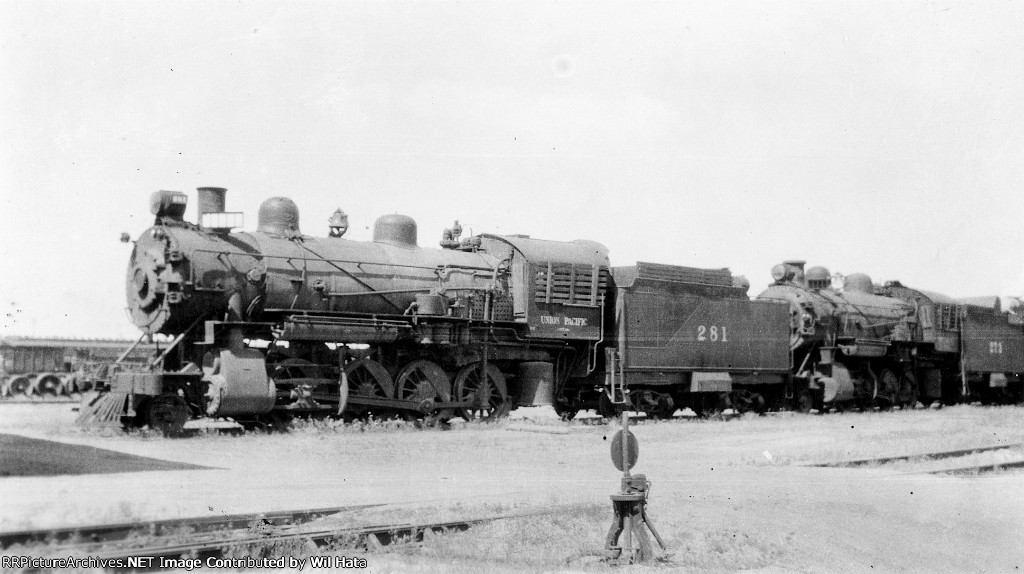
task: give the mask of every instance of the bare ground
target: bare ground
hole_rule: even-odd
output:
[[[619,476],[609,460],[609,443],[616,426],[593,421],[546,427],[550,432],[523,432],[521,423],[467,426],[448,431],[394,428],[390,425],[346,426],[310,423],[289,434],[202,435],[185,439],[74,429],[70,404],[0,404],[0,431],[82,445],[215,469],[0,478],[0,531],[94,523],[375,503],[400,504],[373,518],[393,520],[507,508],[567,508],[553,518],[527,518],[501,522],[444,538],[435,545],[368,555],[372,571],[388,572],[604,570],[610,567],[596,559],[612,516],[608,496],[617,490]],[[726,421],[677,420],[635,425],[641,452],[636,472],[645,473],[653,485],[649,513],[671,549],[650,569],[695,572],[1020,572],[1024,567],[1024,473],[1006,472],[969,478],[914,474],[914,467],[814,468],[800,463],[947,449],[984,444],[1024,442],[1024,408],[960,407],[936,411],[775,416]]]

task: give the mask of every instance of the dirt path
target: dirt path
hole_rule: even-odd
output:
[[[653,485],[649,512],[674,552],[709,557],[696,571],[896,572],[1017,572],[1024,569],[1024,474],[1009,473],[971,478],[900,474],[884,468],[835,469],[799,466],[801,460],[834,460],[852,455],[927,451],[943,445],[1024,440],[1024,409],[963,408],[937,412],[887,413],[765,418],[723,422],[669,421],[635,426],[642,453],[636,470],[646,474]],[[68,407],[0,405],[0,431],[93,446],[134,455],[215,468],[69,476],[0,478],[0,531],[84,523],[266,511],[380,502],[436,501],[437,506],[486,501],[528,501],[536,505],[576,503],[608,504],[608,496],[618,488],[618,476],[609,459],[609,439],[616,428],[608,425],[573,425],[567,434],[519,432],[508,424],[441,431],[335,428],[308,428],[286,435],[203,436],[186,439],[82,433],[69,427]]]

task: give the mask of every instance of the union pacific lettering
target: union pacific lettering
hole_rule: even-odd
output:
[[[541,315],[540,320],[541,324],[556,325],[579,327],[584,327],[588,325],[588,322],[586,318],[576,317],[564,317]]]

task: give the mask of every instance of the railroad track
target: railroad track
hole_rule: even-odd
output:
[[[44,544],[55,543],[65,548],[108,543],[123,540],[135,535],[164,536],[188,530],[194,533],[204,533],[222,530],[248,528],[256,524],[264,526],[280,526],[306,523],[330,515],[382,506],[382,504],[372,504],[260,513],[163,520],[145,522],[121,523],[53,529],[39,529],[0,533],[0,550],[5,550],[15,545]]]
[[[501,520],[554,513],[559,510],[516,512],[432,522],[382,524],[366,526],[338,526],[337,517],[342,513],[386,505],[379,504],[211,518],[171,520],[141,524],[123,524],[44,531],[27,531],[0,535],[0,549],[9,554],[13,545],[28,544],[27,550],[39,556],[39,562],[26,565],[30,569],[47,569],[73,567],[60,562],[69,558],[87,560],[87,566],[120,571],[133,570],[181,569],[185,559],[190,560],[193,568],[202,565],[233,567],[284,566],[288,564],[261,562],[264,558],[243,558],[266,556],[266,548],[277,554],[315,554],[315,549],[326,547],[332,550],[343,548],[374,550],[396,542],[420,542],[442,533],[467,530],[475,525]],[[247,563],[232,562],[239,556]],[[335,524],[318,523],[319,518]],[[45,545],[37,548],[30,547],[33,543]]]
[[[241,531],[229,531],[201,539],[178,543],[164,544],[159,542],[149,546],[103,551],[92,554],[96,559],[122,565],[125,569],[142,568],[146,563],[159,565],[160,559],[173,560],[185,556],[197,558],[206,563],[211,559],[220,559],[231,553],[232,549],[269,547],[288,548],[288,544],[310,549],[311,544],[318,548],[329,546],[336,547],[340,541],[342,547],[370,550],[377,549],[399,541],[419,542],[432,536],[455,531],[464,531],[475,525],[506,519],[542,513],[505,514],[437,522],[390,524],[343,528],[334,527],[322,528],[286,528],[254,534],[252,529]],[[63,550],[53,553],[54,557],[66,556],[67,552]],[[260,555],[259,551],[251,551],[244,554]]]
[[[72,397],[0,397],[0,404],[30,404],[34,405],[41,404],[77,404],[81,402],[80,399]]]
[[[839,467],[882,466],[897,463],[918,463],[919,467],[909,470],[906,474],[978,474],[1010,468],[1024,468],[1024,443],[988,445],[950,450],[845,460],[840,461],[816,463],[807,465],[813,467]],[[992,457],[978,461],[978,455],[1000,451],[1015,451],[1022,451],[1018,453],[1004,453],[1008,456]],[[936,461],[944,461],[940,464],[929,464]]]

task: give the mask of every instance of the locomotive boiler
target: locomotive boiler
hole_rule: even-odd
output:
[[[795,378],[806,383],[796,399],[800,411],[843,405],[912,407],[920,401],[927,403],[991,395],[990,386],[1016,389],[1024,363],[1024,338],[1019,325],[1013,326],[1005,314],[957,302],[944,296],[907,288],[895,281],[877,287],[868,275],[857,273],[846,276],[840,289],[834,288],[829,270],[817,266],[804,270],[804,261],[787,261],[771,269],[774,282],[757,298],[788,303],[790,310],[790,346],[794,355]]]
[[[499,417],[518,402],[529,404],[537,393],[549,396],[594,373],[609,275],[607,249],[592,241],[560,242],[487,234],[462,239],[459,225],[445,231],[440,248],[420,248],[415,220],[401,214],[384,215],[375,222],[372,242],[344,239],[348,218],[340,209],[331,217],[325,238],[302,234],[297,206],[287,197],[268,198],[260,207],[256,232],[241,232],[241,213],[226,212],[224,188],[199,188],[199,223],[183,220],[188,198],[183,192],[155,192],[150,202],[155,224],[136,240],[126,274],[128,314],[145,335],[161,334],[171,338],[147,369],[115,374],[101,405],[90,412],[165,429],[177,429],[193,416],[246,418],[276,413],[395,414],[437,421],[457,412],[467,418]]]

